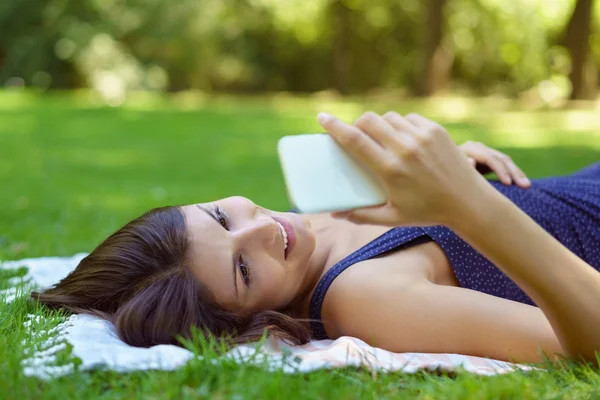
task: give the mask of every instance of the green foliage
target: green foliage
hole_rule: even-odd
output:
[[[313,92],[332,88],[344,93],[359,93],[378,88],[412,88],[419,74],[424,28],[428,24],[422,2],[415,0],[397,1],[385,0],[171,0],[11,0],[0,3],[0,84],[61,88],[90,87],[97,88],[110,103],[120,103],[125,92],[135,89],[165,90],[197,89],[206,90]],[[480,93],[497,92],[513,95],[549,79],[555,81],[569,73],[569,62],[563,49],[557,45],[561,30],[568,18],[574,1],[549,2],[542,0],[511,2],[496,0],[448,0],[446,42],[454,57],[453,80],[455,89],[466,88]],[[589,38],[595,55],[600,60],[599,36],[595,33]]]

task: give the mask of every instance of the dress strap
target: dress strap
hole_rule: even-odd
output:
[[[325,274],[319,281],[311,298],[309,313],[311,327],[313,338],[318,340],[327,338],[321,319],[321,310],[323,301],[327,291],[335,279],[345,270],[356,263],[376,257],[388,252],[400,249],[431,241],[431,238],[426,234],[422,228],[416,227],[402,227],[392,229],[359,249],[333,266]]]

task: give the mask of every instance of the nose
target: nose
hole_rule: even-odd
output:
[[[256,213],[253,217],[248,220],[233,233],[239,247],[243,247],[252,246],[258,248],[271,249],[275,244],[277,239],[278,227],[272,217],[264,214]]]

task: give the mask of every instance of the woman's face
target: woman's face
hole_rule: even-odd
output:
[[[227,310],[242,312],[255,312],[263,310],[276,310],[284,308],[299,294],[309,261],[315,247],[315,236],[307,219],[295,213],[278,213],[259,207],[244,197],[230,197],[213,202],[183,206],[187,229],[191,240],[190,258],[192,271],[197,279],[211,290],[219,304]]]

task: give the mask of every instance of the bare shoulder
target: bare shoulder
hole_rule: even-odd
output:
[[[321,312],[324,325],[329,337],[337,337],[343,335],[348,330],[343,328],[360,320],[355,304],[359,305],[362,312],[369,313],[379,308],[398,307],[399,302],[410,301],[414,286],[424,282],[443,281],[448,281],[444,276],[450,274],[450,268],[441,250],[433,241],[392,253],[383,257],[379,257],[360,262],[349,267],[335,279],[328,290],[324,300]]]
[[[325,329],[330,338],[336,338],[347,334],[348,322],[360,320],[359,313],[372,311],[382,307],[389,307],[403,298],[410,296],[409,289],[412,285],[427,281],[427,276],[422,268],[409,265],[404,268],[390,268],[384,263],[377,259],[372,259],[358,263],[348,268],[334,280],[328,290],[323,303],[321,313]],[[355,309],[356,304],[360,304],[360,310]]]
[[[411,273],[410,267],[403,268],[401,273],[374,273],[367,263],[347,269],[333,282],[324,300],[322,311],[323,324],[329,337],[333,339],[343,336],[357,337],[374,346],[396,352],[454,353],[491,357],[496,359],[534,362],[540,360],[540,349],[549,355],[562,354],[562,349],[548,321],[538,308],[463,288],[436,284],[427,279],[425,274]]]

